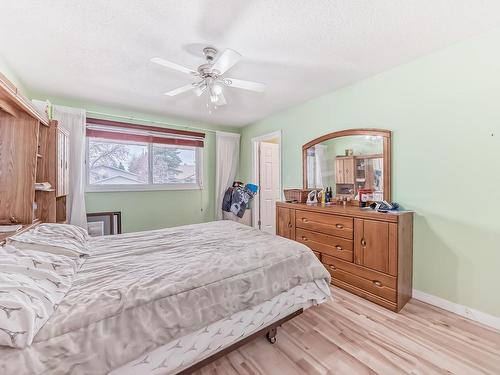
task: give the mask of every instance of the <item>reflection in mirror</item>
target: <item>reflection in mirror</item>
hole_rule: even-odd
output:
[[[383,200],[383,167],[384,163],[383,156],[383,136],[355,135],[333,138],[310,147],[306,151],[307,175],[307,189],[320,189],[331,187],[337,196],[358,199],[360,190],[366,189],[373,193],[373,200]]]

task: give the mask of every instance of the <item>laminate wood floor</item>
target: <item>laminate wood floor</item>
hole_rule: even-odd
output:
[[[312,308],[285,324],[278,332],[276,344],[271,346],[263,336],[199,370],[196,375],[222,375],[239,374],[243,375],[280,374],[290,375],[307,374],[427,374],[462,374],[466,375],[483,374],[500,374],[500,331],[490,329],[454,314],[412,299],[398,315],[340,289],[332,287],[333,301]]]

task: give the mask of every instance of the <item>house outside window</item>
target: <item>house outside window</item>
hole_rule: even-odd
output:
[[[86,157],[87,177],[86,191],[92,192],[105,191],[130,191],[163,190],[198,189],[202,188],[203,164],[203,133],[197,133],[182,131],[173,131],[168,129],[152,127],[141,127],[134,124],[134,128],[128,129],[124,123],[113,123],[113,127],[108,125],[112,122],[97,123],[105,120],[93,120],[96,121],[87,125]]]

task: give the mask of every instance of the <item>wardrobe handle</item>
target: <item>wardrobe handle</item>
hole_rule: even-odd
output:
[[[365,238],[361,239],[361,243],[362,247],[366,247],[366,243],[367,244],[365,239],[363,239]]]
[[[376,280],[372,281],[374,285],[378,287],[382,287],[384,285],[380,282],[381,281]]]
[[[290,223],[288,223],[288,228],[292,228],[292,224]]]
[[[336,248],[338,251],[342,251],[343,250],[342,247],[337,245]]]
[[[341,224],[336,224],[336,226],[338,229],[342,229],[345,227]]]

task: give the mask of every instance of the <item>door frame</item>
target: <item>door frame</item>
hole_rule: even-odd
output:
[[[259,155],[259,143],[267,140],[278,139],[279,151],[279,181],[280,199],[283,199],[282,182],[282,131],[278,130],[273,132],[264,134],[251,138],[252,158],[252,173],[251,175],[252,181],[260,186],[259,175],[260,170]],[[258,193],[255,197],[253,206],[252,207],[252,227],[260,229],[258,223],[260,216],[260,194]]]

